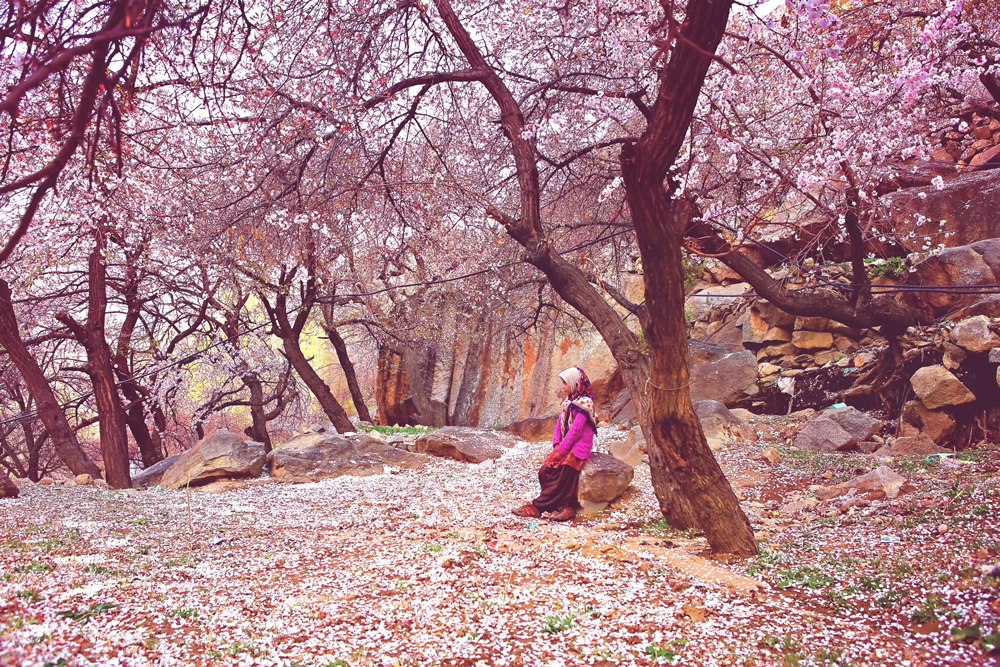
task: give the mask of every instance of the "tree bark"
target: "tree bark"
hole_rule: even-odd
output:
[[[757,544],[750,524],[706,440],[690,399],[684,308],[683,271],[681,245],[684,227],[691,214],[684,201],[669,199],[662,187],[646,187],[636,180],[634,145],[622,150],[623,178],[628,202],[643,259],[645,293],[649,322],[645,332],[650,351],[648,419],[652,433],[652,446],[646,448],[652,459],[654,451],[692,500],[698,522],[714,552],[750,555],[757,553]]]
[[[335,350],[340,364],[345,375],[355,408],[360,420],[371,423],[372,420],[358,382],[354,365],[350,359],[345,341],[333,326],[324,327],[325,331]]]
[[[95,478],[102,477],[100,469],[83,451],[42,370],[21,339],[12,302],[11,292],[7,282],[0,278],[0,342],[21,374],[29,391],[36,403],[38,415],[49,434],[57,454],[74,475],[89,474]]]
[[[131,488],[126,420],[117,389],[111,355],[105,336],[105,324],[107,300],[106,269],[104,258],[106,243],[103,233],[97,232],[96,237],[97,242],[90,256],[88,270],[88,313],[86,325],[82,327],[65,312],[56,315],[57,319],[67,325],[79,342],[83,345],[88,357],[87,370],[92,382],[99,419],[99,429],[107,482],[110,487],[117,489]]]
[[[267,420],[264,408],[264,396],[262,384],[256,373],[248,372],[241,376],[245,385],[249,388],[250,394],[251,425],[248,430],[247,434],[252,440],[263,443],[265,448],[265,453],[271,452],[272,444],[267,429]]]

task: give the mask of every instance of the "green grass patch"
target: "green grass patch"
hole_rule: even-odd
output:
[[[96,603],[84,609],[69,609],[56,612],[56,615],[86,624],[92,619],[113,609],[119,606],[113,603]]]
[[[573,614],[564,616],[554,615],[547,616],[541,630],[547,633],[558,633],[570,629],[573,625],[576,616]]]

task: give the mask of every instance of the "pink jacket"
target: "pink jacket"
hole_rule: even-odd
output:
[[[589,424],[586,413],[582,410],[574,406],[570,406],[572,416],[569,429],[564,437],[560,438],[561,432],[559,418],[556,419],[552,442],[554,447],[558,447],[559,454],[564,455],[571,451],[578,459],[585,460],[589,459],[593,448],[594,430]]]

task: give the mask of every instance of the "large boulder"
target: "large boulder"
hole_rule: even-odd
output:
[[[292,438],[278,446],[267,455],[272,477],[282,481],[298,483],[312,482],[342,476],[368,476],[382,474],[386,463],[402,467],[419,467],[421,462],[419,457],[367,436],[346,437],[330,433],[309,433]]]
[[[515,443],[514,438],[507,434],[472,428],[450,426],[439,429],[422,436],[416,440],[415,449],[419,453],[473,463],[480,463],[486,460],[497,459]]]
[[[849,451],[856,448],[858,441],[835,421],[824,417],[819,417],[809,422],[797,435],[793,443],[795,447],[812,451]]]
[[[711,400],[702,400],[692,403],[709,446],[713,450],[721,449],[727,442],[751,442],[755,440],[757,435],[756,430],[752,425],[748,424],[734,414],[722,402]]]
[[[958,286],[965,287],[979,285],[990,286],[1000,281],[1000,239],[991,238],[973,244],[944,249],[929,256],[914,267],[907,280],[909,284],[933,286]],[[947,315],[951,316],[960,308],[970,308],[982,299],[982,295],[968,294],[964,295],[944,290],[930,290],[904,294],[903,299],[906,303],[925,309],[936,317]]]
[[[182,453],[173,465],[168,468],[161,478],[160,486],[171,489],[178,489],[188,486],[193,487],[202,486],[221,479],[233,479],[257,477],[261,474],[265,460],[264,444],[252,441],[245,441],[239,436],[224,429],[220,429],[202,440],[192,448]]]
[[[133,488],[144,488],[159,485],[165,472],[180,458],[181,454],[173,454],[145,469],[141,471],[132,478],[132,482]]]
[[[820,416],[833,420],[853,437],[856,441],[861,442],[867,441],[881,429],[883,425],[881,421],[873,418],[852,406],[838,408],[830,408],[824,411]]]
[[[545,417],[532,417],[522,420],[514,422],[505,427],[501,430],[523,440],[533,442],[551,440],[556,419],[558,415],[550,415]]]
[[[695,339],[688,341],[689,368],[691,372],[690,391],[692,401],[707,400],[715,400],[728,405],[758,393],[757,378],[757,360],[753,353],[738,346],[715,343]]]
[[[943,242],[950,246],[970,244],[982,239],[992,239],[1000,236],[1000,218],[995,214],[1000,207],[1000,173],[996,170],[971,172],[951,179],[940,188],[933,185],[909,188],[887,195],[882,200],[888,209],[884,219],[891,221],[895,238],[911,252],[920,251],[927,236],[935,244]],[[944,237],[942,227],[952,233]]]
[[[914,391],[925,407],[932,410],[937,408],[964,404],[974,401],[976,397],[958,378],[942,365],[934,365],[918,369],[911,377],[911,385]]]
[[[0,498],[17,498],[19,495],[19,487],[9,478],[5,472],[0,471]]]
[[[624,493],[632,481],[634,474],[633,468],[627,464],[609,455],[594,451],[589,461],[582,467],[578,487],[578,502],[584,509],[599,510],[604,509]]]

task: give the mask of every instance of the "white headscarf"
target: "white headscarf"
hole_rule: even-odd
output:
[[[559,373],[558,377],[565,381],[570,388],[570,395],[575,394],[578,390],[579,383],[581,376],[579,369],[575,367],[571,367]]]

